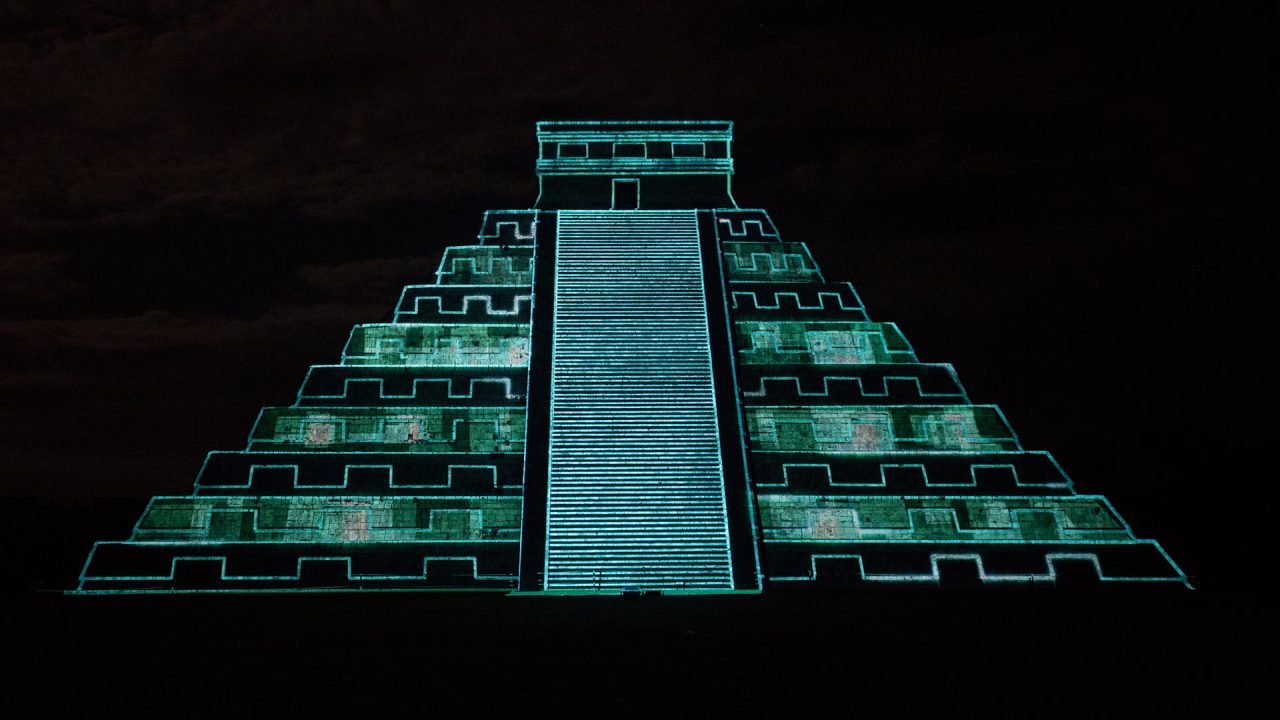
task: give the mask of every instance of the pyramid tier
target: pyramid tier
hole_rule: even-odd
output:
[[[847,365],[905,363],[914,363],[918,360],[905,337],[894,323],[871,322],[786,320],[772,321],[738,320],[733,325],[733,334],[739,365]]]
[[[437,274],[437,283],[444,285],[475,285],[488,286],[497,285],[528,286],[532,284],[533,262],[533,249],[529,246],[508,247],[476,245],[472,246],[451,246],[447,248]]]
[[[250,435],[248,450],[314,450],[364,452],[468,453],[521,453],[524,448],[525,409],[501,407],[274,407],[263,409]]]
[[[489,540],[518,540],[521,502],[517,497],[355,496],[298,497],[286,496],[220,497],[155,497],[135,527],[133,541],[234,542],[254,541],[308,543],[427,542],[477,542]]]
[[[860,298],[850,283],[787,282],[735,282],[729,291],[730,309],[736,319],[769,321],[790,320],[828,320],[865,321],[869,320]]]
[[[310,368],[297,399],[297,406],[412,406],[416,405],[465,406],[506,406],[523,407],[527,390],[527,371],[521,367],[452,367],[446,368],[373,365],[369,366],[317,365]]]
[[[487,324],[460,323],[456,324],[362,324],[354,327],[343,353],[342,365],[399,365],[441,367],[505,366],[510,367],[527,367],[530,353],[530,326],[525,324]]]
[[[80,589],[90,592],[274,591],[293,590],[393,590],[418,589],[511,591],[516,585],[519,550],[519,541],[488,541],[484,542],[383,542],[326,544],[314,543],[243,542],[208,543],[104,542],[97,543],[81,575]]]
[[[822,276],[806,245],[802,243],[780,242],[746,242],[733,241],[722,243],[725,279],[731,283],[752,282],[823,282]]]
[[[813,452],[976,451],[1005,451],[1021,449],[1015,435],[997,406],[974,405],[921,406],[915,405],[803,406],[757,406],[744,409],[750,449],[754,451]]]
[[[1071,481],[1050,454],[1037,451],[1003,452],[873,452],[855,453],[753,452],[747,457],[755,494],[761,498],[768,494],[875,495],[902,495],[935,493],[986,495],[990,494],[1057,495],[1073,493]]]
[[[713,211],[716,239],[720,242],[744,241],[751,242],[780,242],[780,235],[767,212],[762,209],[720,209]]]
[[[481,229],[477,236],[479,244],[504,246],[513,245],[532,245],[536,242],[538,212],[530,210],[489,210],[484,213]]]
[[[404,288],[395,313],[395,323],[516,323],[525,324],[530,323],[531,289],[519,286],[410,285]]]
[[[196,481],[196,494],[201,495],[233,495],[244,496],[277,494],[298,495],[516,495],[522,495],[524,459],[521,453],[466,454],[460,453],[379,453],[304,451],[280,452],[214,451],[208,454]]]
[[[903,363],[835,366],[806,364],[749,365],[744,363],[738,367],[738,381],[744,405],[788,405],[939,404],[968,403],[967,397],[952,367],[944,364]]]
[[[1133,540],[1128,528],[1102,497],[1077,495],[1048,497],[930,495],[862,497],[857,496],[785,495],[775,493],[758,496],[760,524],[763,541],[812,542],[977,542],[996,543],[1053,541],[1060,542],[1111,542]]]

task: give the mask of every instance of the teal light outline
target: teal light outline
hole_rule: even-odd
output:
[[[475,397],[475,383],[492,383],[506,385],[506,400],[522,400],[524,396],[513,394],[513,384],[510,377],[502,376],[465,378],[443,377],[418,377],[413,379],[410,392],[406,394],[386,393],[384,378],[344,378],[343,383],[343,393],[337,395],[315,394],[303,394],[312,371],[317,368],[400,368],[406,366],[398,365],[311,365],[296,396],[295,406],[303,400],[345,399],[349,396],[351,383],[377,383],[379,387],[379,397],[386,400],[414,398],[418,396],[418,385],[445,384],[448,388],[447,397],[451,399],[471,399]],[[518,370],[528,367],[526,363],[521,365],[498,366],[448,365],[416,365],[411,367],[425,370],[432,369],[500,370],[498,369]],[[455,383],[460,384],[464,379],[470,388],[466,393],[454,392]]]
[[[349,473],[351,469],[391,468],[388,484],[389,489],[448,489],[453,487],[453,469],[489,469],[493,476],[495,492],[503,487],[512,489],[522,487],[522,484],[499,486],[497,465],[480,463],[470,464],[451,463],[447,465],[445,482],[441,484],[429,484],[396,482],[393,465],[364,463],[344,464],[342,485],[317,483],[298,484],[299,463],[250,463],[250,468],[277,469],[291,469],[294,474],[294,489],[330,489],[339,490],[346,489],[350,483]],[[246,473],[247,480],[242,484],[221,484],[213,485],[201,482],[210,458],[217,454],[262,456],[303,457],[354,456],[371,454],[357,451],[275,450],[215,450],[207,452],[195,482],[196,496],[201,496],[200,489],[217,490],[252,489],[253,485],[252,473]],[[522,456],[518,452],[496,453],[470,453],[453,452],[449,453],[396,453],[401,458],[428,458],[434,455],[446,454],[453,455],[484,455],[490,457],[500,455],[512,458]]]
[[[793,297],[799,310],[824,310],[829,309],[822,298],[833,298],[836,303],[838,309],[854,311],[867,309],[851,283],[845,282],[842,283],[823,283],[826,284],[845,285],[859,302],[854,306],[846,306],[843,298],[838,292],[820,291],[816,294],[820,304],[816,306],[808,305],[801,302],[798,292],[787,292],[783,291],[774,293],[775,302],[770,305],[759,303],[759,297],[756,290],[730,290],[733,308],[737,308],[737,296],[752,297],[756,302],[755,307],[759,309],[769,309],[782,310],[778,298],[785,296]]]
[[[1157,541],[1136,538],[1127,522],[1114,509],[1104,495],[1075,495],[1071,479],[1048,452],[1026,450],[999,405],[974,405],[950,364],[919,363],[912,346],[895,323],[875,323],[868,318],[860,321],[808,319],[796,314],[787,320],[788,310],[783,310],[782,297],[789,294],[797,314],[807,310],[867,312],[865,304],[851,283],[827,283],[806,242],[784,242],[766,210],[738,208],[732,195],[731,178],[734,172],[732,137],[733,123],[726,121],[558,121],[537,123],[538,156],[537,169],[540,205],[544,175],[605,176],[639,181],[648,175],[706,175],[723,176],[730,207],[702,209],[713,213],[713,228],[721,251],[716,258],[721,272],[726,301],[724,309],[730,319],[731,365],[734,369],[734,386],[739,394],[749,397],[763,395],[765,381],[794,381],[799,405],[737,405],[741,432],[748,443],[748,416],[772,408],[805,407],[804,400],[829,394],[832,380],[856,380],[865,398],[888,397],[888,380],[915,382],[920,402],[879,405],[838,404],[824,406],[824,412],[837,412],[842,408],[864,408],[869,412],[882,413],[897,408],[940,408],[952,411],[967,408],[993,410],[1012,442],[1012,449],[971,451],[951,448],[918,448],[871,451],[833,451],[817,448],[801,449],[757,450],[744,446],[744,452],[808,457],[814,462],[783,462],[781,483],[747,483],[753,542],[767,554],[769,545],[835,545],[852,542],[846,539],[812,539],[799,542],[765,538],[758,514],[758,498],[798,494],[784,492],[792,484],[787,468],[826,468],[828,487],[848,490],[860,487],[883,488],[887,486],[886,472],[894,467],[919,469],[926,488],[977,489],[979,472],[986,467],[1010,472],[1014,487],[1066,491],[1063,495],[884,495],[879,497],[908,499],[917,497],[937,500],[955,496],[969,502],[1006,498],[1035,498],[1065,501],[1091,499],[1104,505],[1128,535],[1130,539],[1101,542],[1082,539],[963,540],[958,538],[897,540],[896,544],[915,546],[941,543],[983,546],[1074,544],[1154,547],[1170,567],[1170,577],[1107,577],[1097,554],[1060,551],[1045,554],[1046,573],[1019,574],[988,574],[981,551],[930,553],[931,574],[881,575],[863,578],[873,582],[917,584],[939,582],[939,560],[973,560],[977,565],[981,581],[996,584],[1043,584],[1057,581],[1056,560],[1081,560],[1090,561],[1102,582],[1130,581],[1163,582],[1177,579],[1190,588],[1190,582]],[[294,446],[283,449],[253,449],[254,435],[271,408],[261,408],[244,451],[211,451],[205,456],[191,496],[154,496],[135,524],[132,537],[137,538],[143,522],[158,500],[179,499],[195,502],[214,502],[238,496],[224,493],[238,489],[251,490],[256,484],[258,471],[292,471],[292,488],[299,491],[329,491],[332,495],[279,496],[251,494],[262,501],[276,497],[328,498],[344,498],[350,502],[419,498],[426,502],[467,497],[498,499],[508,504],[520,503],[521,524],[526,508],[522,497],[500,492],[520,489],[522,485],[501,485],[500,472],[521,452],[447,449],[429,453],[352,450],[334,450],[329,446]],[[360,328],[385,327],[465,327],[475,332],[470,338],[485,342],[491,339],[486,329],[510,325],[525,327],[524,337],[531,337],[531,322],[502,323],[502,318],[518,318],[527,311],[530,318],[538,300],[533,291],[533,271],[538,251],[537,234],[540,215],[535,209],[486,210],[474,244],[449,246],[444,251],[432,285],[407,285],[401,292],[391,323],[371,323],[354,327],[348,339],[348,349]],[[870,363],[816,363],[808,361],[776,364],[779,373],[759,375],[759,394],[743,391],[735,369],[745,364],[737,331],[739,323],[776,323],[803,322],[817,326],[857,322],[891,328],[908,350],[887,353],[909,355],[913,364],[946,367],[960,393],[925,393],[919,375],[886,373],[881,379],[883,394],[854,372],[844,372],[840,369],[855,365],[886,365],[872,356]],[[353,382],[377,381],[379,397],[386,400],[414,397],[419,391],[419,383],[449,383],[444,405],[388,406],[381,411],[399,415],[434,406],[454,410],[471,407],[524,413],[522,427],[528,432],[527,397],[512,395],[514,372],[524,372],[527,382],[530,365],[527,355],[523,364],[493,365],[440,362],[413,364],[384,362],[359,364],[345,348],[339,365],[310,365],[305,376],[308,382],[316,368],[350,368],[353,376],[342,378],[342,395],[303,395],[306,383],[299,389],[293,408],[306,413],[349,412],[359,408],[348,401]],[[85,576],[101,545],[128,545],[131,541],[105,541],[94,545],[81,572],[79,589],[70,592],[84,594],[261,592],[410,591],[464,591],[470,588],[421,587],[417,588],[216,588],[208,589],[84,588],[84,582],[109,583],[110,579]],[[452,462],[442,463],[444,477],[440,483],[396,483],[396,464],[376,458],[428,458],[434,455],[457,457],[476,456],[476,464]],[[970,482],[931,482],[927,464],[921,461],[893,463],[894,457],[934,456],[947,459],[1009,457],[1010,463],[989,462],[969,463]],[[398,495],[394,490],[431,490],[446,493],[454,488],[454,471],[459,470],[489,470],[493,489],[493,495]],[[580,158],[560,157],[560,143],[597,142],[620,143],[640,143],[644,152],[642,157],[590,157],[590,151]],[[822,458],[853,460],[876,458],[879,462],[880,482],[846,482],[832,477],[832,463],[821,463]],[[213,457],[222,454],[247,456],[252,459],[243,464],[244,484],[202,484]],[[1047,459],[1063,480],[1045,483],[1024,483],[1014,458],[1033,455]],[[379,494],[341,495],[349,487],[351,470],[386,470],[387,491]],[[342,464],[342,485],[300,481],[304,457]],[[359,378],[361,369],[375,375],[378,368],[408,368],[421,375],[410,382],[411,395],[389,394],[383,377]],[[525,402],[525,407],[473,405],[476,381],[505,383],[507,400]],[[823,368],[823,393],[804,392],[798,375],[786,375],[787,370],[805,365]],[[757,310],[778,310],[778,320],[733,320],[740,297],[751,295]],[[864,567],[861,554],[828,554],[810,553],[810,577],[770,577],[765,579],[784,583],[815,578],[819,558],[855,558],[860,572]],[[512,310],[494,310],[494,288],[509,288],[520,292],[511,301]],[[417,313],[439,318],[451,315],[466,316],[475,313],[475,321],[445,322],[402,322]],[[473,579],[477,579],[479,556],[423,558],[423,577],[425,581],[432,560],[471,560]],[[412,576],[351,575],[352,556],[345,557],[348,580],[416,579]],[[300,579],[303,562],[342,562],[341,556],[299,556],[296,562],[297,574],[292,579]],[[702,157],[676,157],[675,144],[701,145]],[[480,370],[495,369],[495,378],[472,375],[464,379],[450,374],[449,370]],[[672,594],[705,594],[709,592],[745,592],[737,589],[688,590],[666,588],[662,591]],[[749,284],[778,286],[770,303],[761,303],[763,288],[746,289]],[[450,542],[518,544],[518,539],[426,541],[435,544]],[[671,158],[657,157],[650,153],[654,143],[671,143]],[[801,292],[786,286],[819,288],[811,294],[817,306],[801,302]],[[212,561],[208,556],[170,557],[170,581],[179,560]],[[444,310],[444,293],[450,294],[451,304],[459,291],[463,293],[458,310]],[[139,545],[177,548],[191,543],[179,540],[166,545],[160,541],[138,541]],[[925,427],[927,422],[920,422],[912,437],[932,437]],[[953,405],[931,405],[930,397],[959,400]],[[332,406],[301,405],[303,400],[333,400]],[[594,594],[597,590],[573,591],[548,591],[552,594]],[[504,574],[485,577],[514,582],[517,576]],[[405,302],[413,290],[420,291],[409,310]],[[509,588],[480,587],[472,590],[510,592]],[[831,496],[849,501],[860,496],[855,493]],[[723,473],[723,451],[716,433],[716,443]],[[714,309],[707,307],[704,286],[702,303],[710,319]],[[755,556],[757,576],[762,574],[761,556]],[[465,392],[454,385],[465,379],[470,383]],[[1022,516],[1011,511],[1011,522],[1016,527]],[[227,556],[221,557],[222,577],[226,577]],[[555,157],[545,157],[547,147],[556,147]],[[691,209],[679,211],[657,211],[639,210],[629,212],[697,212]],[[216,543],[245,543],[217,540],[201,544],[206,547]],[[779,489],[783,492],[757,493],[757,489]],[[496,461],[486,465],[480,455],[487,455]],[[453,433],[455,439],[457,423],[467,421],[454,418]],[[854,543],[885,543],[877,540],[858,540]],[[276,544],[297,546],[297,541],[283,541]],[[749,474],[751,465],[749,456],[743,459]],[[517,567],[523,549],[516,547]],[[364,548],[380,543],[354,543]],[[432,289],[441,292],[435,298],[429,296]],[[722,142],[724,158],[717,157]],[[116,579],[126,583],[131,579],[123,576]],[[724,486],[721,482],[720,493],[723,502]],[[797,351],[797,361],[806,353]],[[149,576],[134,579],[148,582]],[[356,462],[342,462],[344,456]]]
[[[621,211],[634,212],[640,210],[641,202],[641,194],[642,190],[640,177],[634,178],[613,178],[611,185],[611,200],[610,209],[616,211]],[[618,188],[620,183],[632,183],[635,185],[636,201],[636,208],[619,208],[617,200]]]
[[[784,482],[774,483],[757,481],[753,483],[756,488],[786,488],[791,486],[786,473],[786,467],[807,468],[825,468],[830,487],[859,487],[878,488],[888,486],[883,471],[887,468],[920,468],[926,487],[955,488],[978,487],[976,471],[983,468],[1006,469],[1012,473],[1016,486],[1037,489],[1070,490],[1075,486],[1052,454],[1046,451],[1024,449],[1007,451],[948,451],[896,450],[835,452],[755,451],[763,454],[786,455],[808,454],[813,456],[813,462],[782,463]],[[1047,459],[1065,481],[1052,483],[1023,483],[1015,463],[968,463],[971,482],[961,483],[937,482],[930,480],[927,466],[921,463],[878,462],[881,481],[873,483],[843,482],[832,479],[830,464],[819,459],[892,460],[896,457],[918,457],[922,455],[952,458],[1006,456],[1035,456]]]
[[[577,233],[595,236],[627,236],[638,248],[643,247],[660,253],[664,234],[671,243],[678,237],[683,244],[681,257],[690,256],[689,265],[683,268],[682,280],[692,289],[696,284],[697,291],[686,289],[687,303],[693,303],[692,296],[698,295],[697,309],[693,304],[679,306],[682,313],[701,314],[701,333],[694,333],[694,325],[689,324],[687,331],[698,336],[697,345],[688,345],[689,353],[702,356],[701,365],[697,368],[700,392],[702,374],[705,365],[707,398],[710,402],[711,415],[709,437],[714,443],[715,470],[718,504],[715,509],[721,519],[713,541],[710,528],[697,527],[707,536],[696,545],[704,557],[699,565],[708,568],[719,562],[719,554],[723,548],[723,569],[719,580],[725,589],[734,589],[724,482],[723,450],[719,436],[719,421],[714,412],[715,382],[713,377],[709,330],[705,325],[710,316],[701,261],[702,253],[696,210],[568,211],[561,210],[557,224],[555,302],[556,324],[553,331],[551,413],[551,430],[548,469],[548,506],[546,527],[548,550],[543,559],[543,588],[548,589],[568,589],[573,587],[571,578],[565,576],[565,585],[561,586],[556,577],[561,564],[578,565],[585,568],[592,563],[601,568],[611,565],[625,570],[628,574],[616,579],[604,570],[598,570],[595,581],[581,580],[586,586],[576,586],[580,590],[610,591],[632,586],[640,588],[680,589],[676,582],[693,584],[716,582],[709,568],[706,581],[694,576],[692,566],[681,570],[690,559],[648,560],[648,567],[656,568],[664,563],[671,571],[632,568],[635,561],[607,560],[604,555],[592,556],[587,548],[575,554],[567,551],[563,560],[557,557],[556,542],[557,533],[572,532],[574,537],[588,537],[586,531],[574,530],[580,511],[571,503],[563,520],[557,513],[556,506],[566,501],[557,499],[557,469],[564,465],[572,466],[580,463],[567,457],[558,461],[557,418],[567,412],[573,412],[572,423],[577,424],[581,399],[574,399],[572,409],[562,406],[555,379],[563,374],[562,360],[565,344],[570,338],[575,342],[572,354],[578,359],[584,341],[590,348],[594,340],[586,339],[590,323],[598,321],[587,310],[588,306],[575,304],[571,309],[566,304],[569,297],[579,298],[600,294],[600,290],[591,286],[581,275],[586,267],[567,269],[566,246],[576,242],[575,253],[586,247],[586,241],[577,237]],[[662,505],[663,514],[644,518],[643,508],[649,493],[655,493],[657,477],[641,478],[618,481],[617,488],[629,488],[628,492],[636,493],[637,518],[633,521],[628,519],[624,524],[636,528],[652,526],[646,532],[679,533],[666,528],[678,526],[678,521],[666,517],[681,503],[710,512],[704,505],[711,500],[701,500],[696,503],[690,498],[713,491],[701,490],[691,495],[689,490],[669,489],[673,496]],[[636,548],[629,554],[636,555],[645,550],[640,537],[631,538],[637,530],[631,529],[625,539],[618,537],[596,544],[608,548],[611,557],[627,548]],[[600,482],[596,492],[614,493],[618,491],[608,482]],[[591,492],[588,483],[578,490],[579,481],[574,480],[569,487],[575,488],[574,494]],[[654,235],[651,227],[657,222],[670,223],[667,229]],[[627,308],[628,315],[614,322],[634,324],[640,322],[629,318],[635,309]],[[569,318],[585,318],[586,326],[567,325]],[[638,285],[628,290],[639,299],[645,295]],[[659,256],[654,254],[646,261],[651,265],[658,262]],[[648,292],[650,303],[659,301],[655,292]],[[677,488],[673,481],[660,481],[668,488]],[[602,356],[601,360],[606,368],[613,358]],[[589,421],[582,431],[589,432],[594,421]],[[680,542],[694,543],[691,534]],[[680,371],[692,373],[696,370],[691,366]],[[650,312],[661,311],[657,306],[645,309]],[[559,523],[566,523],[565,528],[559,529]],[[592,544],[584,541],[584,549]],[[697,454],[690,449],[690,458]],[[682,572],[686,579],[678,580]],[[651,575],[661,575],[656,581]],[[652,390],[646,385],[645,393]],[[710,547],[715,542],[715,552]],[[583,362],[576,358],[573,363]],[[673,543],[678,535],[673,534]]]
[[[941,580],[938,564],[940,560],[971,560],[977,564],[980,580],[985,584],[1015,584],[1058,583],[1058,573],[1055,560],[1084,560],[1092,564],[1101,583],[1165,583],[1176,582],[1191,590],[1193,586],[1159,543],[1153,540],[1138,539],[1133,541],[1109,543],[1099,542],[1089,544],[1104,545],[1109,544],[1126,545],[1133,544],[1154,546],[1176,572],[1176,576],[1162,577],[1122,576],[1109,576],[1104,573],[1096,553],[1046,553],[1045,558],[1049,571],[1043,574],[988,574],[985,569],[981,553],[934,553],[930,555],[932,570],[931,575],[897,574],[868,575],[863,564],[862,555],[857,553],[814,554],[810,560],[810,574],[806,576],[772,576],[767,579],[772,582],[816,581],[817,577],[817,561],[821,559],[845,559],[857,561],[861,578],[867,582],[939,584]]]
[[[746,398],[766,397],[765,381],[784,382],[790,381],[794,386],[797,396],[817,398],[831,397],[831,382],[853,382],[858,386],[860,397],[889,397],[888,380],[914,383],[918,394],[922,398],[957,398],[964,403],[971,404],[964,388],[957,383],[959,389],[958,393],[938,392],[926,392],[922,386],[918,376],[903,375],[899,376],[887,375],[880,378],[880,389],[876,390],[874,385],[868,385],[861,376],[853,375],[823,374],[823,391],[808,392],[803,390],[800,378],[795,375],[762,375],[758,377],[757,389],[744,390],[742,394]],[[833,368],[866,366],[849,363],[838,365],[831,364],[819,366],[815,364],[807,364],[806,367],[828,367]],[[950,368],[949,364],[933,363],[904,363],[904,365],[944,366]],[[876,363],[878,367],[886,363]]]
[[[849,506],[848,511],[858,518],[858,503],[882,504],[898,500],[906,504],[912,501],[931,501],[940,507],[904,507],[909,525],[905,528],[884,528],[886,537],[873,536],[852,538],[765,538],[765,543],[783,543],[825,545],[860,543],[928,544],[1086,544],[1106,542],[1128,543],[1137,539],[1131,528],[1104,496],[1092,494],[1048,495],[1041,496],[995,495],[930,495],[909,494],[880,496],[872,495],[818,495],[806,493],[774,494],[760,496],[767,503],[775,503],[780,506],[789,501],[802,500]],[[1102,540],[1085,537],[1035,538],[966,537],[922,538],[891,537],[890,533],[912,533],[916,528],[915,516],[926,512],[951,514],[956,531],[977,535],[981,533],[1014,533],[1020,531],[1026,515],[1041,512],[1050,512],[1059,517],[1066,505],[1081,505],[1095,505],[1105,508],[1108,518],[1117,524],[1119,528],[1093,528],[1073,530],[1063,525],[1058,525],[1061,529],[1086,534],[1124,534],[1128,538]],[[1010,528],[963,529],[954,508],[941,505],[962,503],[967,506],[988,503],[1009,515]],[[1009,507],[1013,500],[1046,507]],[[1064,507],[1056,510],[1055,504]],[[778,497],[788,498],[779,502]]]

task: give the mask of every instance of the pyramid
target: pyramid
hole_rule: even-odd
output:
[[[871,320],[851,283],[827,280],[804,243],[784,240],[765,210],[739,208],[732,195],[732,123],[715,121],[538,123],[538,199],[533,209],[488,211],[475,243],[448,247],[432,283],[405,287],[390,323],[356,325],[338,363],[311,366],[292,406],[263,408],[243,449],[210,451],[188,496],[152,498],[127,540],[96,542],[82,572],[79,593],[434,589],[543,593],[706,593],[903,584],[1056,585],[1069,581],[1188,583],[1158,542],[1137,537],[1104,496],[1079,494],[1049,452],[1024,449],[997,405],[972,403],[951,365],[922,362],[895,323]]]

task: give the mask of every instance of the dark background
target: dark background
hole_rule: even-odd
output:
[[[1249,671],[1226,660],[1274,629],[1254,588],[1272,566],[1262,452],[1270,381],[1264,312],[1274,266],[1263,253],[1273,201],[1274,116],[1262,109],[1275,87],[1275,5],[1220,11],[1030,4],[1034,9],[869,10],[843,4],[246,2],[0,2],[0,475],[11,626],[4,629],[29,656],[27,689],[56,679],[69,689],[42,701],[117,699],[164,689],[184,698],[183,715],[232,699],[262,709],[314,699],[379,704],[408,692],[433,703],[461,686],[478,714],[506,693],[531,711],[600,696],[599,712],[618,715],[641,699],[675,711],[732,686],[730,705],[793,704],[835,690],[852,705],[933,703],[998,715],[1053,711],[1106,716],[1088,700],[1119,695],[1150,709],[1224,700]],[[308,364],[336,361],[351,324],[387,319],[402,284],[429,281],[444,246],[471,242],[485,208],[527,208],[536,197],[534,124],[537,119],[733,119],[738,204],[768,209],[786,240],[807,241],[829,280],[853,280],[875,319],[898,322],[924,362],[953,362],[975,402],[1000,404],[1027,448],[1052,450],[1082,493],[1105,493],[1140,536],[1158,539],[1199,588],[1187,593],[880,593],[865,597],[569,602],[435,597],[67,599],[92,540],[125,538],[148,496],[188,493],[206,450],[242,447],[259,406],[290,404]],[[551,677],[582,678],[553,693]]]

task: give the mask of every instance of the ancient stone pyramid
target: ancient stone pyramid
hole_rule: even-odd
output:
[[[921,362],[896,324],[871,320],[851,284],[826,280],[804,243],[784,241],[765,210],[739,209],[731,194],[731,122],[546,122],[538,124],[540,196],[534,209],[488,211],[475,244],[448,247],[433,283],[405,287],[392,323],[356,326],[338,363],[310,368],[292,406],[263,408],[243,449],[209,452],[190,496],[153,498],[128,540],[97,542],[81,575],[81,592],[440,589],[540,592],[736,592],[846,584],[939,584],[958,578],[990,584],[1058,583],[1063,580],[1187,582],[1157,542],[1138,538],[1103,496],[1078,494],[1051,454],[1023,448],[998,407],[972,403],[950,365]]]

